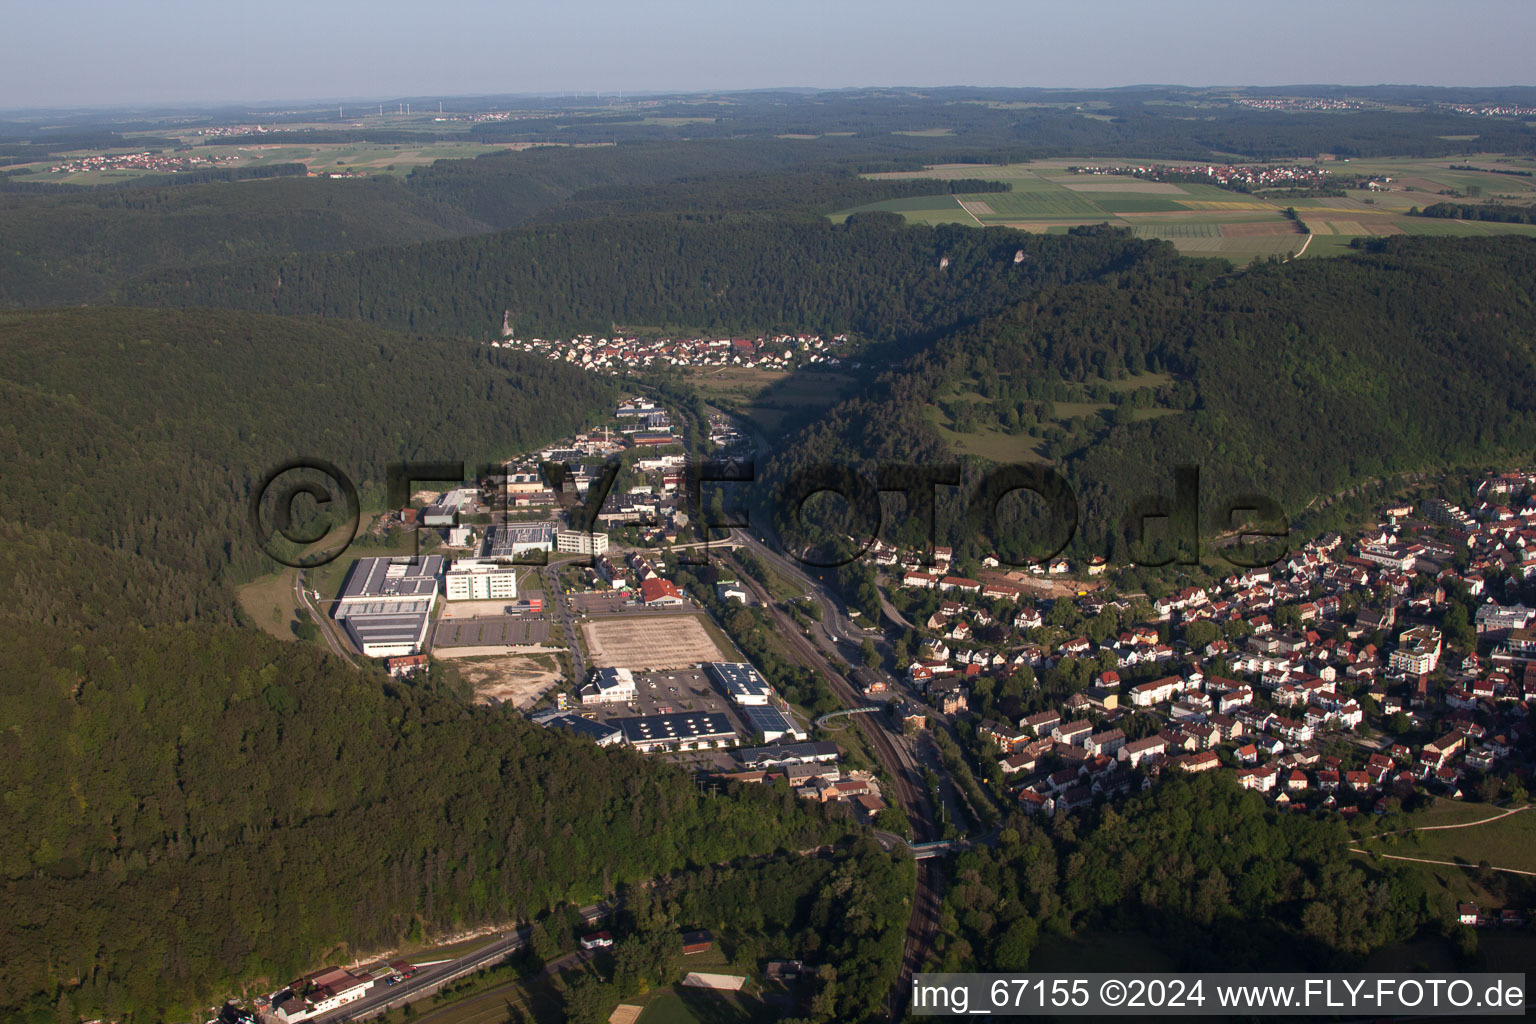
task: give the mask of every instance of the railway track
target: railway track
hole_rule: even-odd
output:
[[[929,795],[917,763],[896,745],[882,721],[871,715],[853,715],[857,727],[869,741],[879,761],[894,785],[896,798],[913,824],[914,837],[918,842],[939,838]],[[901,1017],[913,976],[927,960],[937,932],[939,913],[939,871],[930,861],[918,862],[916,884],[906,935],[902,963],[891,996],[890,1011],[893,1019]],[[795,622],[774,603],[767,591],[746,573],[740,575],[769,613],[795,658],[805,667],[823,674],[837,699],[848,709],[862,707],[866,702],[820,648],[803,635]]]

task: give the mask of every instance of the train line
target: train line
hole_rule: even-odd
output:
[[[927,788],[915,761],[903,753],[889,734],[882,717],[855,714],[853,720],[869,742],[893,785],[896,799],[908,815],[917,841],[939,838]],[[938,869],[929,861],[917,862],[916,884],[898,978],[891,995],[891,1016],[898,1019],[904,1010],[913,975],[920,970],[929,957],[938,928],[940,894]],[[823,651],[802,634],[795,621],[776,605],[764,587],[744,572],[741,576],[771,616],[792,653],[803,666],[823,674],[835,696],[848,709],[861,707],[865,702],[853,685],[835,668]]]

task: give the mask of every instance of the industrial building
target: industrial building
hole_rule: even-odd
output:
[[[314,973],[298,981],[274,1000],[274,1015],[287,1024],[305,1021],[362,998],[374,984],[371,978],[357,976],[339,968],[332,967]]]
[[[622,731],[625,742],[642,751],[697,750],[728,746],[735,743],[737,736],[727,717],[721,713],[684,712],[619,719],[611,723]]]
[[[828,741],[820,741],[811,743],[800,743],[778,746],[743,749],[735,752],[734,757],[747,769],[765,769],[781,767],[792,764],[800,764],[816,762],[836,762],[841,755],[836,744]]]
[[[489,532],[486,553],[487,558],[512,559],[525,552],[536,551],[553,552],[559,524],[552,522],[508,523],[492,527]]]
[[[423,647],[443,572],[442,556],[364,558],[357,560],[337,602],[334,618],[343,624],[356,648],[367,657],[392,657],[419,653]]]
[[[437,527],[452,526],[456,524],[456,517],[472,500],[471,492],[465,489],[455,489],[445,493],[439,501],[423,509],[420,522],[426,527]]]
[[[444,577],[445,593],[447,601],[478,600],[514,600],[517,596],[517,568],[490,559],[456,559]]]
[[[773,691],[771,686],[755,667],[747,663],[716,663],[707,663],[707,670],[723,692],[739,705],[748,706],[768,706]]]
[[[624,734],[613,725],[588,719],[573,713],[559,713],[545,718],[539,723],[548,727],[561,728],[604,747],[618,744],[624,741]]]

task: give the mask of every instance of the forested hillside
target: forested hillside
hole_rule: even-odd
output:
[[[132,1021],[183,1020],[240,984],[279,986],[323,957],[340,958],[453,926],[529,917],[563,899],[586,903],[620,884],[755,853],[806,849],[846,834],[847,828],[785,790],[752,786],[730,799],[709,799],[670,764],[530,725],[513,711],[472,710],[431,682],[402,685],[356,670],[308,645],[283,644],[258,632],[219,627],[126,628],[79,635],[59,627],[11,626],[0,637],[0,676],[9,681],[0,715],[0,787],[10,824],[0,837],[0,1019],[37,1022],[99,1017]]]
[[[1173,493],[1172,468],[1179,462],[1199,464],[1207,517],[1219,520],[1221,500],[1246,491],[1270,495],[1295,514],[1315,496],[1370,476],[1515,451],[1536,442],[1536,309],[1524,284],[1536,274],[1536,247],[1522,238],[1480,240],[1391,240],[1373,252],[1336,260],[1265,264],[1227,275],[1157,250],[1124,274],[1044,290],[1000,314],[956,332],[803,432],[770,466],[774,480],[816,462],[915,458],[933,462],[959,457],[934,428],[932,405],[944,394],[965,391],[962,427],[1011,439],[1015,462],[1054,458],[1084,503],[1082,539],[1104,555],[1120,536],[1120,517],[1135,496]],[[1139,406],[1100,390],[1116,381],[1150,380]],[[957,544],[1006,546],[1020,520],[1004,518],[997,538],[955,536]],[[963,514],[951,505],[952,524]]]
[[[806,330],[853,331],[875,339],[899,338],[955,326],[1003,308],[1040,287],[1084,278],[1132,261],[1155,244],[1092,231],[1068,238],[959,227],[905,228],[894,214],[853,217],[842,225],[755,217],[680,216],[619,217],[513,230],[493,235],[363,252],[260,260],[150,276],[121,289],[120,298],[130,304],[233,307],[264,312],[359,319],[399,328],[482,338],[498,333],[506,311],[519,334],[564,336],[583,330],[607,332],[615,323],[725,331]]]
[[[479,461],[520,451],[578,429],[610,399],[610,385],[586,374],[537,359],[454,341],[398,335],[356,324],[326,324],[226,312],[104,309],[0,313],[0,448],[7,466],[0,516],[6,541],[0,554],[0,576],[12,596],[0,618],[82,625],[228,620],[233,611],[229,585],[264,570],[246,517],[249,492],[268,470],[289,459],[309,455],[332,461],[363,487],[382,484],[387,463],[409,459]]]
[[[964,853],[955,863],[956,883],[946,896],[939,969],[947,971],[1025,971],[1038,952],[1068,936],[1110,932],[1145,937],[1171,960],[1171,969],[1197,971],[1218,962],[1225,970],[1335,970],[1383,946],[1406,940],[1450,909],[1432,904],[1414,874],[1368,864],[1350,853],[1342,822],[1276,812],[1257,794],[1243,792],[1219,772],[1202,775],[1165,777],[1152,792],[1121,807],[1104,807],[1090,822],[1069,818],[1041,826],[1019,816],[1006,824],[998,847]],[[1082,970],[1110,970],[1113,964],[1092,964]]]
[[[0,192],[0,307],[52,305],[96,300],[126,278],[164,267],[182,267],[291,252],[340,250],[458,236],[488,229],[473,217],[403,186],[395,179],[340,181],[284,177],[267,180],[111,188],[44,193]]]

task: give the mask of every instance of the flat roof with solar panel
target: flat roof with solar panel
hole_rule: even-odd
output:
[[[799,731],[783,713],[771,706],[747,706],[737,709],[750,732],[762,734],[765,740],[769,742],[787,735],[799,735]]]
[[[627,743],[641,749],[698,749],[709,746],[719,746],[736,741],[737,735],[726,715],[716,712],[684,712],[617,719],[610,723],[621,730]]]
[[[340,601],[347,602],[372,598],[390,597],[407,598],[434,595],[443,570],[443,556],[430,555],[413,558],[407,557],[396,558],[380,557],[358,559],[340,595]]]
[[[354,645],[365,656],[382,657],[416,654],[424,646],[430,615],[436,599],[445,564],[442,556],[392,557],[365,558],[357,560],[337,602],[334,617],[342,623]]]
[[[536,550],[553,551],[555,543],[555,536],[560,524],[551,522],[501,524],[491,528],[487,537],[486,557],[510,559],[523,552]]]

